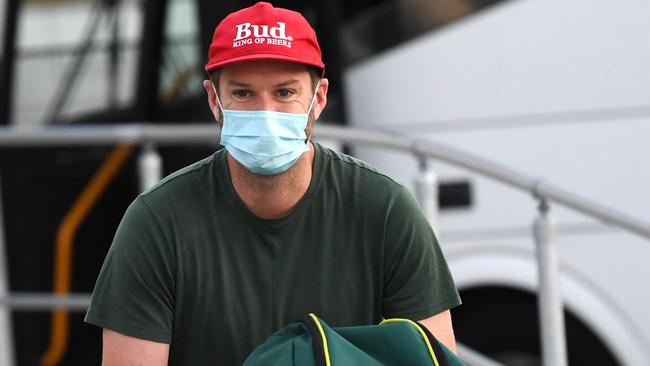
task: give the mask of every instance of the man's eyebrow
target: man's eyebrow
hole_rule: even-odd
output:
[[[227,83],[230,86],[240,87],[249,88],[251,85],[247,83],[232,80],[228,80]]]
[[[298,83],[299,85],[300,81],[297,79],[293,79],[285,81],[274,85],[274,87],[284,87]]]
[[[300,80],[296,79],[290,79],[292,80],[287,80],[273,85],[274,88],[284,87],[300,83]],[[239,81],[233,80],[228,80],[226,85],[237,87],[250,88],[251,84]]]

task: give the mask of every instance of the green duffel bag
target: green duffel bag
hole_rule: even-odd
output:
[[[272,335],[252,352],[244,362],[244,366],[286,366],[290,365],[307,366],[412,366],[425,365],[430,366],[463,365],[456,355],[435,339],[425,327],[416,322],[406,319],[388,319],[377,325],[343,327],[331,328],[312,313],[302,321],[287,325]]]

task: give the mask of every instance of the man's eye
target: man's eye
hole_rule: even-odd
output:
[[[242,98],[247,97],[251,95],[250,91],[246,90],[236,90],[232,93],[234,97]]]
[[[288,89],[281,89],[277,91],[277,95],[281,97],[289,97],[293,95],[294,93],[292,90]]]

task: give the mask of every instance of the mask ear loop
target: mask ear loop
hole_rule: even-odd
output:
[[[320,80],[319,80],[316,86],[314,94],[310,103],[310,105],[307,112],[307,115],[309,115],[314,104],[317,94],[320,83]]]
[[[310,113],[314,104],[320,84],[320,79],[317,84],[309,107],[307,113],[307,118],[309,118]],[[309,145],[311,138],[311,133],[307,138],[306,145]]]
[[[215,86],[216,85],[212,84],[212,87],[214,91],[216,100],[218,104],[222,114],[222,119],[224,115],[224,109],[220,101],[220,99]]]

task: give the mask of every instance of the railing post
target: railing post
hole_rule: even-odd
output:
[[[156,149],[154,143],[148,141],[142,148],[138,161],[138,171],[140,192],[143,192],[157,184],[162,178],[162,159]]]
[[[425,216],[436,234],[439,235],[438,228],[438,182],[436,174],[430,166],[427,159],[424,157],[419,157],[419,170],[415,180],[416,197]]]
[[[15,364],[14,361],[13,336],[10,307],[0,306],[0,365],[6,365],[10,366]],[[4,227],[4,223],[2,193],[2,186],[0,181],[0,298],[7,297],[10,293],[8,277],[8,263]]]
[[[534,223],[534,235],[537,251],[539,285],[538,300],[541,344],[542,352],[542,365],[547,366],[567,366],[567,355],[563,307],[559,279],[559,269],[556,242],[555,222],[549,215],[549,206],[545,198],[540,197],[539,214]]]

